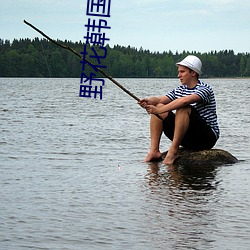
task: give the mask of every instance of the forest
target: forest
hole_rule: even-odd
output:
[[[186,55],[191,54],[198,56],[202,60],[203,66],[203,73],[202,77],[250,77],[250,52],[235,54],[233,50],[214,51],[203,53],[192,51],[172,52],[170,50],[162,53],[156,52],[151,52],[142,48],[138,49],[130,46],[127,47],[116,45],[112,48],[107,44],[105,47],[107,53],[105,59],[102,59],[102,65],[107,66],[103,70],[113,77],[139,77],[144,78],[149,77],[155,78],[159,77],[166,78],[177,77],[177,70],[175,63],[183,59]],[[25,38],[27,39],[14,39],[13,41],[0,39],[0,77],[50,77],[77,78],[81,77],[82,67],[81,59],[69,51],[59,47],[45,39],[41,39],[37,38],[33,39]],[[84,44],[81,42],[73,42],[65,40],[59,42],[72,48],[80,53],[84,50]],[[94,70],[85,65],[84,73],[88,74]],[[91,53],[91,48],[88,44],[87,49],[89,56]],[[100,50],[97,46],[96,51]]]

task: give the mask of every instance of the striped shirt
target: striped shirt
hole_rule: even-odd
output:
[[[178,87],[165,95],[172,101],[179,98],[193,94],[197,94],[201,99],[202,101],[198,103],[194,103],[190,104],[192,106],[197,110],[203,120],[205,120],[208,125],[213,131],[217,139],[219,138],[220,131],[219,130],[217,119],[216,108],[216,103],[214,94],[212,88],[208,85],[200,81],[198,81],[198,83],[195,87],[191,89],[186,86],[188,85],[182,85]]]

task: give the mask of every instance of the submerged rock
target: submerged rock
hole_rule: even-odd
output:
[[[221,149],[214,149],[198,151],[183,149],[182,147],[179,151],[179,155],[178,159],[173,163],[176,165],[189,165],[193,164],[198,165],[214,165],[231,164],[235,163],[239,160],[235,157],[233,155],[226,151]],[[167,152],[166,152],[162,154],[163,159],[166,156]]]

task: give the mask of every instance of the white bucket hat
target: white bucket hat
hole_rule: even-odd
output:
[[[201,67],[202,69],[202,64],[201,60],[197,57],[193,55],[189,55],[180,62],[176,63],[176,66],[184,66],[191,69],[200,75],[202,74]]]

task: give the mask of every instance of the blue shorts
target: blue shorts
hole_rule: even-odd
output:
[[[200,116],[198,112],[195,108],[191,107],[190,121],[189,126],[187,132],[183,138],[181,144],[184,148],[194,150],[200,150],[211,149],[215,144],[217,140],[217,139],[213,131],[207,124]],[[175,124],[175,115],[173,112],[169,112],[168,116],[163,120],[163,131],[166,136],[172,141],[173,140]]]

